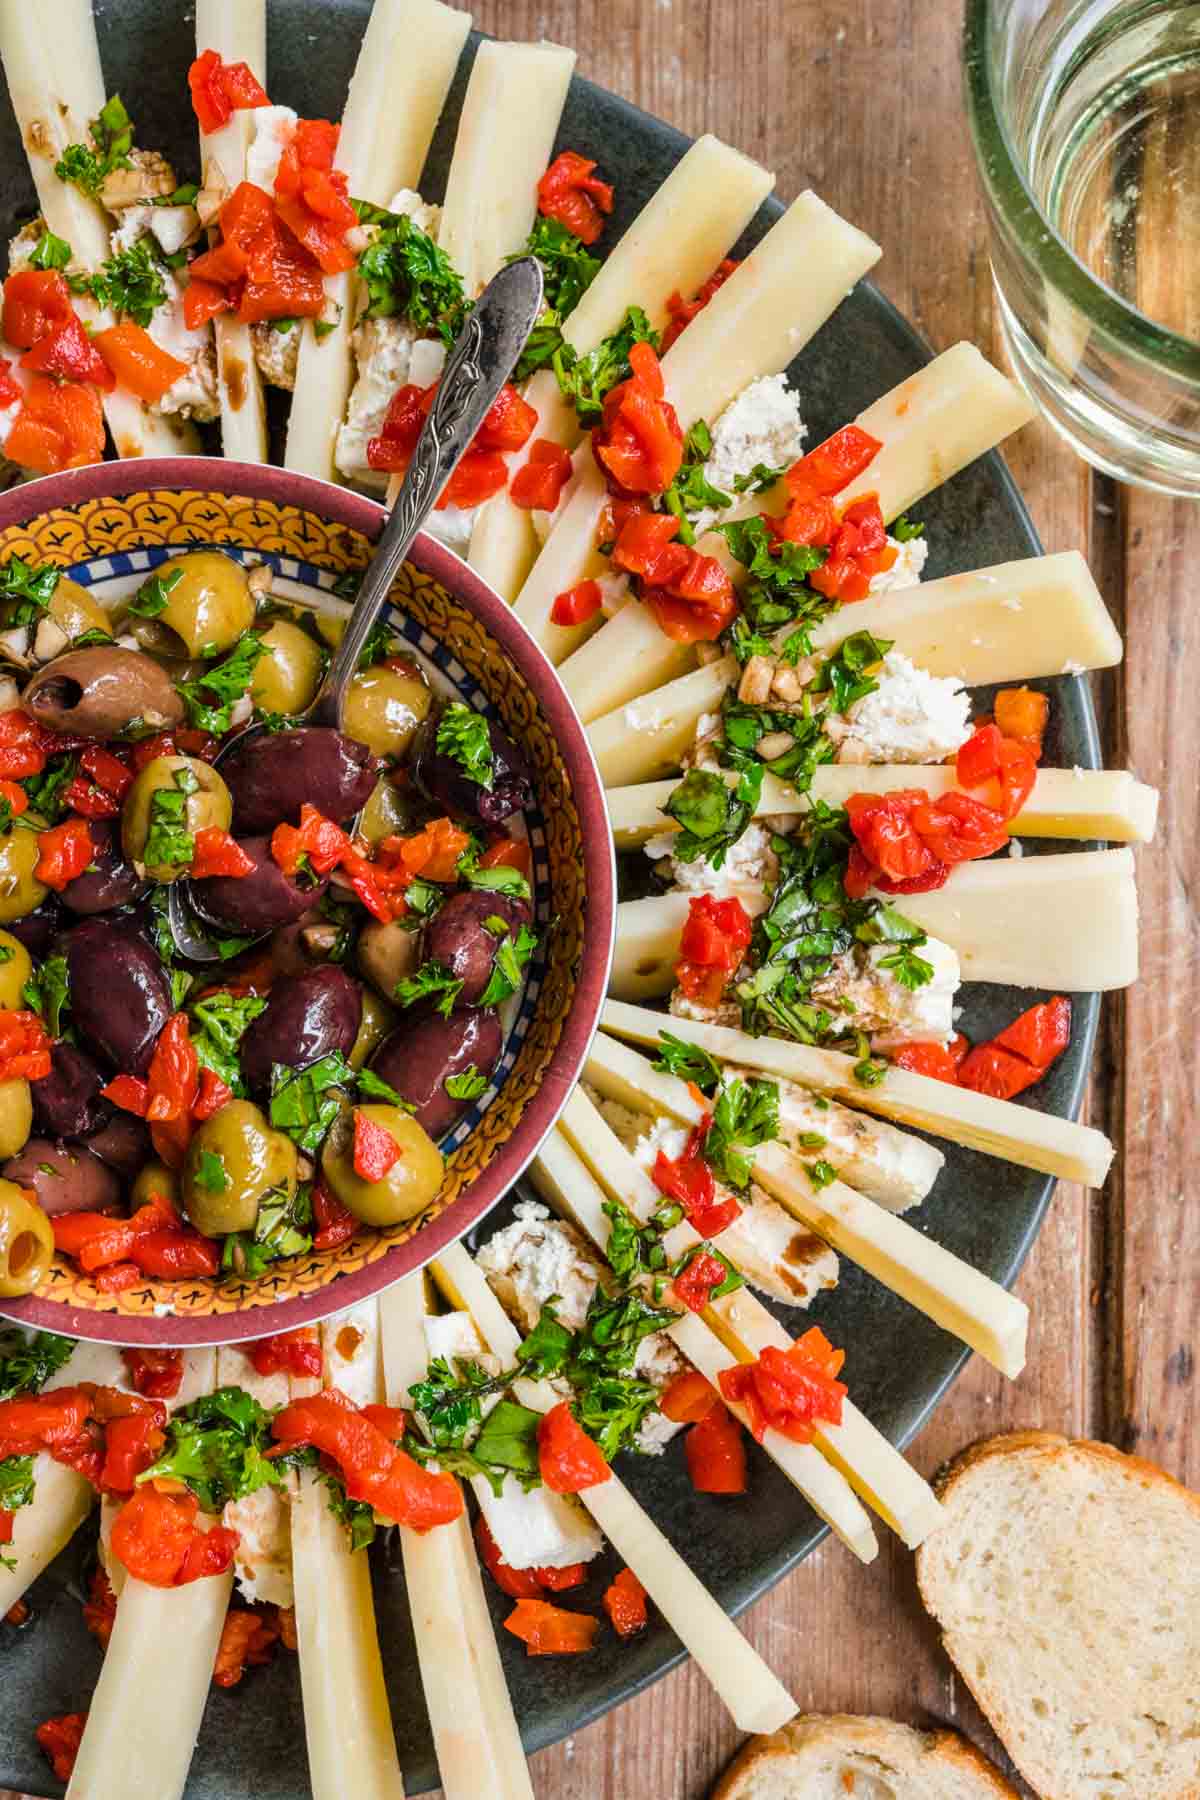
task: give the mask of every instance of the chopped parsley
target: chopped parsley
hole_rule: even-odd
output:
[[[19,556],[13,556],[0,569],[0,601],[4,602],[4,622],[6,628],[35,625],[45,613],[55,592],[62,572],[54,566],[28,563]]]
[[[361,672],[383,661],[397,649],[401,641],[393,630],[383,621],[376,621],[369,631],[357,661],[356,668]],[[355,593],[359,578],[355,575]]]
[[[272,1126],[288,1135],[300,1150],[311,1156],[317,1151],[339,1113],[347,1092],[354,1085],[354,1071],[342,1055],[334,1051],[302,1071],[277,1063],[273,1066],[271,1081],[270,1119]]]
[[[60,821],[67,811],[66,795],[77,771],[77,763],[74,756],[61,754],[51,758],[41,773],[23,779],[20,784],[24,789],[29,801],[29,813],[35,813],[49,825]]]
[[[438,1449],[463,1449],[483,1422],[482,1400],[511,1386],[511,1372],[492,1377],[479,1362],[456,1356],[452,1362],[444,1357],[430,1360],[426,1378],[410,1387],[409,1394],[433,1446]]]
[[[188,828],[187,811],[189,798],[200,789],[199,779],[189,766],[172,770],[172,786],[156,788],[151,796],[149,829],[142,855],[143,866],[147,868],[178,869],[189,867],[194,859],[195,847],[193,835]]]
[[[754,1159],[745,1152],[779,1137],[779,1091],[777,1082],[758,1078],[734,1078],[723,1083],[716,1096],[712,1114],[712,1122],[703,1146],[703,1157],[719,1179],[734,1190],[743,1192],[749,1185]]]
[[[923,536],[925,531],[925,523],[912,521],[903,513],[889,526],[889,533],[898,543],[905,543]]]
[[[621,1449],[633,1443],[647,1414],[657,1408],[657,1388],[635,1375],[637,1351],[644,1338],[673,1324],[679,1315],[671,1310],[652,1307],[636,1292],[608,1293],[599,1286],[593,1294],[582,1327],[572,1333],[557,1320],[552,1301],[545,1304],[540,1321],[518,1352],[525,1372],[540,1376],[562,1376],[574,1389],[576,1416],[610,1463]],[[549,1328],[541,1330],[549,1310]]]
[[[519,256],[534,255],[543,269],[545,307],[526,344],[515,372],[515,380],[524,380],[536,370],[549,364],[563,345],[562,324],[593,280],[601,265],[600,259],[591,256],[579,238],[556,220],[539,215]]]
[[[479,866],[480,849],[477,842],[473,841],[459,858],[456,867],[458,877],[474,889],[503,893],[508,896],[528,900],[532,897],[529,881],[518,869],[507,865],[498,865],[484,869]],[[405,890],[405,900],[411,906],[412,885]]]
[[[444,966],[435,960],[429,959],[424,962],[413,975],[402,979],[394,988],[394,997],[405,1007],[427,998],[435,1001],[436,1009],[444,1016],[448,1018],[463,985],[462,979],[454,977]]]
[[[580,424],[588,429],[600,422],[604,400],[611,389],[630,375],[629,351],[636,342],[647,342],[657,349],[660,335],[652,329],[645,311],[634,305],[627,310],[619,328],[591,351],[579,356],[565,341],[558,347],[551,360],[561,391],[574,407]]]
[[[72,282],[73,291],[89,293],[101,307],[106,307],[119,317],[128,318],[143,328],[149,325],[157,309],[167,301],[168,296],[162,272],[162,260],[154,239],[144,234],[137,242],[108,258],[96,273],[75,277]]]
[[[837,603],[827,599],[807,585],[807,576],[826,561],[825,549],[773,540],[762,516],[755,516],[718,525],[734,557],[747,569],[749,577],[740,594],[743,617],[755,633],[770,633],[791,622],[808,629],[836,609]]]
[[[537,944],[537,935],[523,922],[514,935],[507,925],[505,934],[498,942],[492,971],[487,984],[477,1002],[480,1007],[495,1007],[510,998],[522,984],[525,969]]]
[[[880,663],[891,648],[893,641],[877,638],[868,631],[860,631],[845,639],[834,654],[823,662],[808,690],[814,694],[828,693],[830,710],[843,715],[855,702],[878,690],[879,682],[865,672]]]
[[[485,1092],[488,1085],[488,1078],[472,1063],[462,1072],[447,1077],[443,1084],[445,1091],[450,1098],[457,1100],[471,1100],[477,1098]]]
[[[12,1455],[0,1461],[0,1513],[12,1514],[31,1504],[35,1497],[36,1487],[33,1455]],[[0,1548],[0,1567],[12,1571],[17,1567],[16,1559]]]
[[[733,504],[733,497],[714,486],[705,476],[705,467],[712,450],[711,432],[705,421],[699,421],[689,429],[684,441],[683,461],[674,479],[663,495],[665,507],[681,521],[677,541],[689,546],[695,543],[695,532],[690,516],[706,510],[722,511]]]
[[[71,144],[55,166],[55,174],[61,180],[72,184],[89,197],[96,198],[107,176],[116,169],[133,167],[129,156],[133,146],[133,125],[119,95],[113,95],[106,103],[97,117],[90,124],[91,145]]]
[[[242,1037],[251,1024],[265,1009],[267,1003],[264,998],[252,995],[236,996],[226,991],[195,999],[188,1008],[192,1021],[191,1040],[201,1066],[209,1068],[239,1097],[246,1097],[247,1088],[241,1072],[238,1050]]]
[[[128,606],[128,612],[149,619],[157,618],[167,607],[171,593],[183,578],[183,570],[176,569],[165,575],[154,575],[142,584]]]
[[[369,294],[365,317],[405,317],[418,333],[439,336],[448,348],[456,341],[470,308],[461,277],[443,250],[406,215],[393,213],[365,202],[353,202],[361,223],[380,225],[372,241],[358,258],[357,271]]]
[[[701,1047],[684,1041],[664,1030],[659,1033],[659,1054],[653,1065],[656,1071],[669,1073],[686,1082],[693,1083],[707,1096],[711,1096],[720,1087],[723,1077],[721,1067],[713,1057]]]
[[[283,1486],[283,1476],[276,1461],[267,1459],[266,1452],[273,1447],[270,1413],[243,1388],[226,1385],[173,1412],[166,1426],[166,1443],[161,1457],[137,1479],[139,1483],[170,1478],[182,1482],[196,1496],[204,1510],[218,1515],[228,1503],[245,1497],[266,1485]]]
[[[45,959],[34,971],[22,987],[22,999],[29,1008],[43,1016],[50,1037],[59,1038],[63,1033],[65,1016],[69,1010],[69,982],[66,955],[56,954]]]
[[[73,252],[69,242],[46,229],[42,233],[29,259],[29,266],[41,270],[62,270],[70,263]]]
[[[754,465],[748,473],[735,477],[733,485],[736,495],[751,492],[757,494],[766,492],[778,482],[786,472],[787,465],[773,467],[761,462]]]
[[[717,772],[693,767],[668,798],[664,809],[682,827],[672,840],[671,855],[676,861],[689,862],[703,858],[715,869],[723,867],[729,849],[738,841],[752,820],[761,795],[763,764],[748,763],[732,787]]]
[[[329,1510],[345,1531],[351,1550],[356,1551],[368,1548],[377,1536],[377,1521],[374,1511],[367,1502],[350,1499],[340,1476],[335,1471],[322,1468],[320,1454],[314,1446],[297,1445],[290,1448],[276,1460],[276,1467],[299,1470],[310,1470],[325,1488]]]
[[[602,1209],[610,1221],[610,1233],[605,1252],[611,1268],[621,1284],[627,1286],[641,1275],[659,1276],[667,1269],[667,1257],[662,1241],[664,1232],[678,1222],[669,1209],[661,1209],[647,1226],[639,1226],[623,1204],[605,1200]]]
[[[437,752],[455,761],[472,782],[488,791],[492,789],[495,777],[494,757],[488,723],[485,717],[464,702],[454,701],[446,705],[437,724],[435,742]]]
[[[11,1399],[22,1394],[40,1391],[51,1378],[65,1366],[76,1348],[74,1340],[47,1331],[37,1331],[29,1337],[14,1327],[0,1335],[0,1401]]]
[[[248,693],[254,672],[266,649],[265,641],[260,634],[250,631],[243,636],[230,656],[198,676],[195,681],[179,681],[176,688],[186,704],[190,726],[219,736],[231,728],[233,706]]]

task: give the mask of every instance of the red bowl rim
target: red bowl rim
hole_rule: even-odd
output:
[[[129,1346],[185,1347],[242,1342],[313,1323],[370,1298],[429,1261],[486,1215],[524,1171],[555,1123],[579,1077],[598,1024],[608,984],[616,920],[615,857],[603,786],[584,728],[554,668],[512,610],[461,558],[431,535],[421,533],[408,559],[465,602],[528,680],[554,733],[571,781],[580,821],[587,901],[579,975],[566,1022],[548,1068],[511,1136],[466,1191],[429,1225],[373,1263],[303,1297],[227,1314],[147,1319],[77,1308],[33,1297],[0,1303],[0,1314],[25,1326]],[[385,506],[328,482],[279,468],[203,456],[107,462],[22,484],[0,495],[0,532],[54,508],[154,489],[211,491],[295,506],[340,523],[374,543],[387,517]]]

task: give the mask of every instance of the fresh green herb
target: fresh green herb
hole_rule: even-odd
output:
[[[657,1071],[669,1073],[686,1082],[694,1083],[704,1095],[710,1096],[717,1091],[723,1078],[720,1066],[708,1052],[699,1046],[684,1041],[663,1030],[659,1034],[659,1054],[653,1066]]]
[[[741,770],[736,784],[731,787],[717,772],[693,767],[668,798],[664,810],[680,824],[681,829],[672,842],[672,858],[683,863],[703,858],[715,869],[721,869],[731,846],[738,841],[754,816],[761,795],[763,764],[754,761]]]
[[[312,1244],[311,1183],[302,1183],[290,1194],[286,1188],[271,1188],[261,1197],[253,1232],[230,1234],[224,1240],[221,1272],[251,1279],[259,1277],[273,1261],[307,1252]]]
[[[129,602],[128,611],[142,617],[153,619],[158,617],[167,607],[171,593],[183,578],[183,570],[176,569],[168,574],[151,576],[141,585],[133,599]]]
[[[391,213],[356,200],[355,207],[361,221],[381,226],[358,260],[357,271],[368,292],[367,317],[404,316],[419,334],[438,335],[449,348],[461,331],[470,308],[459,273],[433,239],[405,215]]]
[[[212,1151],[206,1149],[201,1151],[195,1175],[195,1179],[198,1185],[211,1193],[223,1193],[230,1185],[230,1180],[221,1157]]]
[[[514,994],[522,984],[524,971],[538,942],[536,934],[523,922],[514,936],[510,930],[497,946],[492,972],[486,985],[476,1004],[481,1007],[492,1007],[500,1005]]]
[[[494,758],[487,719],[464,702],[454,701],[446,705],[437,724],[435,743],[436,751],[456,762],[472,782],[488,791],[492,789],[495,777]]]
[[[0,1461],[0,1513],[12,1514],[31,1504],[35,1497],[36,1485],[34,1473],[34,1460],[32,1455],[14,1455]],[[16,1559],[0,1550],[0,1567],[12,1571],[17,1567]]]
[[[741,1193],[749,1186],[754,1160],[746,1152],[779,1136],[779,1091],[777,1082],[758,1078],[735,1078],[725,1082],[717,1093],[712,1115],[712,1122],[703,1146],[704,1159],[725,1184]]]
[[[189,723],[195,728],[220,736],[231,728],[233,707],[248,692],[256,667],[267,649],[262,635],[252,631],[245,634],[229,657],[206,671],[193,681],[179,681],[177,688],[188,709]]]
[[[695,543],[695,531],[690,517],[706,510],[721,511],[733,504],[733,497],[714,486],[706,477],[705,467],[712,450],[712,434],[704,421],[699,421],[690,428],[685,438],[683,458],[679,471],[663,496],[665,507],[681,521],[677,540],[689,546]]]
[[[72,284],[75,292],[89,292],[100,306],[109,308],[116,316],[129,318],[144,328],[149,325],[157,309],[167,301],[168,296],[162,273],[162,258],[155,241],[147,233],[132,245],[108,258],[94,274],[76,277]]]
[[[557,220],[538,215],[521,255],[534,255],[542,265],[544,277],[544,295],[546,307],[555,313],[560,321],[572,312],[600,269],[602,260],[590,255],[580,239]]]
[[[0,1335],[0,1402],[23,1394],[40,1391],[51,1378],[65,1366],[76,1348],[75,1340],[41,1330],[27,1337],[20,1329],[12,1328]]]
[[[618,329],[593,350],[580,356],[564,341],[551,360],[561,390],[574,407],[580,424],[588,428],[600,422],[604,399],[611,389],[630,375],[629,351],[636,342],[647,342],[657,349],[659,338],[642,308],[628,308]]]
[[[190,796],[199,790],[199,780],[190,766],[173,770],[171,787],[157,787],[151,796],[149,829],[142,857],[145,868],[185,869],[192,863],[195,851],[194,839],[187,826],[187,804]]]
[[[819,1159],[805,1167],[813,1187],[818,1191],[832,1184],[837,1178],[836,1170],[826,1159]]]
[[[792,1144],[796,1148],[807,1150],[818,1150],[824,1147],[827,1141],[826,1137],[822,1134],[817,1132],[802,1132],[795,1135],[792,1140]]]
[[[611,1225],[606,1255],[614,1274],[623,1287],[627,1287],[642,1275],[657,1275],[666,1269],[667,1259],[662,1239],[665,1227],[659,1222],[658,1215],[646,1226],[640,1226],[620,1202],[605,1201],[602,1208]]]
[[[933,964],[917,955],[913,949],[906,945],[884,957],[876,959],[877,966],[891,972],[899,984],[910,991],[914,991],[932,981],[935,972]]]
[[[744,1285],[744,1278],[724,1253],[714,1244],[706,1240],[692,1247],[670,1269],[671,1280],[677,1280],[699,1256],[707,1256],[718,1262],[725,1271],[722,1281],[709,1291],[709,1300],[718,1299],[738,1290]]]
[[[831,693],[830,710],[843,715],[857,701],[878,689],[879,683],[866,672],[881,662],[892,646],[892,640],[879,639],[868,631],[860,631],[845,639],[834,654],[823,662],[810,687],[812,693]]]
[[[442,965],[434,960],[426,960],[413,975],[400,980],[394,991],[394,997],[405,1007],[425,998],[435,999],[437,1011],[448,1018],[463,984],[461,978],[456,978]]]
[[[443,1357],[430,1360],[426,1379],[409,1387],[409,1394],[434,1447],[441,1450],[466,1448],[469,1437],[475,1434],[483,1421],[482,1400],[511,1386],[512,1375],[506,1372],[493,1377],[477,1361],[456,1357],[452,1363]]]
[[[242,1038],[251,1024],[265,1009],[267,1003],[264,998],[252,995],[236,996],[223,991],[193,1001],[189,1007],[192,1023],[191,1040],[201,1066],[209,1068],[238,1096],[246,1097],[247,1089],[241,1072],[238,1050]]]
[[[73,253],[70,243],[47,229],[43,231],[29,259],[29,266],[41,270],[63,270],[69,263]]]
[[[861,1086],[871,1088],[879,1086],[885,1078],[889,1066],[886,1060],[874,1058],[868,1054],[861,1057],[852,1070],[854,1080]]]
[[[925,523],[912,521],[903,513],[889,526],[889,535],[900,543],[905,543],[923,536],[925,531]]]
[[[320,1453],[312,1446],[293,1446],[276,1459],[275,1466],[281,1469],[310,1470],[325,1489],[329,1511],[342,1526],[352,1551],[367,1549],[374,1542],[378,1527],[374,1511],[368,1503],[350,1499],[338,1474],[321,1466]]]
[[[368,1099],[377,1100],[406,1111],[415,1111],[414,1107],[370,1069],[364,1068],[353,1073],[360,1096]]]
[[[63,1035],[65,1017],[69,1009],[69,984],[67,958],[62,954],[55,954],[44,960],[34,971],[30,979],[23,985],[22,997],[27,1007],[43,1016],[50,1037],[58,1038]]]
[[[778,482],[786,472],[786,465],[773,467],[760,462],[755,464],[749,473],[735,477],[734,484],[735,493],[740,494],[751,492],[756,494],[766,492]]]
[[[361,672],[383,661],[394,652],[400,642],[394,631],[383,621],[376,621],[369,631],[357,661],[357,670]],[[356,583],[360,578],[354,577]]]
[[[340,318],[340,308],[339,315],[337,319],[316,318],[313,322],[314,335],[320,341],[337,329]]]
[[[151,201],[152,205],[162,207],[176,207],[195,204],[199,191],[197,183],[184,183],[179,186],[169,195],[154,197]]]
[[[36,815],[48,825],[60,821],[67,811],[66,795],[77,771],[77,761],[73,755],[59,755],[51,758],[41,773],[23,779],[20,784],[28,796],[29,804],[28,812]],[[22,815],[20,824],[27,815]]]
[[[436,885],[416,876],[404,890],[406,911],[399,923],[403,929],[414,932],[418,930],[440,910],[446,899],[444,891]]]
[[[472,1063],[462,1072],[447,1077],[442,1085],[450,1098],[457,1100],[473,1100],[484,1093],[488,1085],[488,1078]]]
[[[6,628],[35,625],[45,613],[56,590],[61,574],[59,569],[49,565],[34,565],[15,555],[0,570],[0,600],[4,600],[4,620]]]
[[[543,1303],[537,1323],[518,1348],[517,1357],[524,1374],[536,1379],[556,1376],[562,1373],[571,1354],[576,1335],[557,1318],[558,1296],[553,1296]]]
[[[932,964],[917,954],[918,949],[928,941],[926,933],[894,908],[883,903],[871,903],[870,911],[855,927],[855,937],[858,942],[869,945],[891,944],[897,947],[887,955],[874,959],[877,965],[892,972],[896,980],[907,989],[914,991],[932,980],[935,972]]]
[[[180,1010],[197,979],[194,973],[180,966],[176,960],[177,951],[169,921],[169,896],[166,886],[156,885],[152,889],[147,903],[155,946],[171,985],[173,1010]]]
[[[277,1062],[272,1068],[270,1110],[271,1125],[288,1135],[302,1152],[311,1156],[317,1151],[338,1114],[347,1093],[354,1085],[354,1071],[341,1054],[334,1051],[302,1071]]]
[[[836,609],[836,604],[816,593],[807,583],[807,576],[826,560],[825,549],[773,540],[761,515],[717,525],[735,558],[747,569],[749,577],[740,595],[743,614],[750,628],[757,633],[770,633],[787,624],[796,623],[807,630]]]
[[[283,1486],[283,1477],[275,1461],[268,1460],[265,1453],[273,1447],[270,1413],[242,1388],[227,1385],[173,1412],[166,1426],[166,1445],[160,1458],[138,1478],[138,1483],[163,1479],[180,1480],[195,1494],[205,1512],[218,1513],[230,1502],[245,1497],[264,1486]]]
[[[300,322],[298,317],[281,317],[272,320],[271,327],[277,334],[287,336]]]
[[[106,177],[117,168],[131,168],[130,153],[133,146],[133,125],[118,94],[110,97],[90,126],[91,146],[76,144],[68,146],[54,169],[59,180],[76,185],[88,197],[97,198]]]
[[[519,869],[507,865],[479,868],[480,845],[473,841],[459,858],[456,866],[459,878],[475,889],[502,893],[508,896],[528,900],[532,897],[529,882]],[[405,901],[411,906],[411,886],[405,890]]]

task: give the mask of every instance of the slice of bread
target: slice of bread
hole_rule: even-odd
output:
[[[965,1450],[937,1482],[946,1518],[918,1552],[917,1573],[923,1601],[942,1629],[944,1645],[1020,1771],[1045,1800],[1200,1800],[1200,1499],[1156,1467],[1102,1444],[1027,1431],[991,1439]]]
[[[841,1715],[801,1715],[775,1734],[752,1738],[739,1753],[714,1790],[710,1800],[1019,1800],[1016,1791],[978,1751],[957,1733],[945,1730],[922,1731],[882,1718]]]

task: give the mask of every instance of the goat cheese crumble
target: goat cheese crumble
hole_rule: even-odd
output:
[[[838,747],[838,762],[875,763],[937,763],[949,759],[970,736],[970,697],[957,677],[936,677],[915,666],[901,651],[891,650],[885,655],[877,689],[849,707],[845,715],[827,714],[824,730]]]
[[[712,429],[712,448],[704,470],[705,479],[721,492],[733,495],[737,478],[750,475],[760,463],[772,468],[789,466],[801,453],[807,430],[800,418],[798,395],[787,387],[785,374],[776,374],[751,381],[722,412]],[[694,517],[696,531],[706,531],[720,514],[709,508]]]
[[[898,553],[891,567],[876,574],[870,579],[870,593],[877,593],[917,585],[920,581],[930,551],[925,537],[913,537],[902,542],[889,536],[888,542]]]

